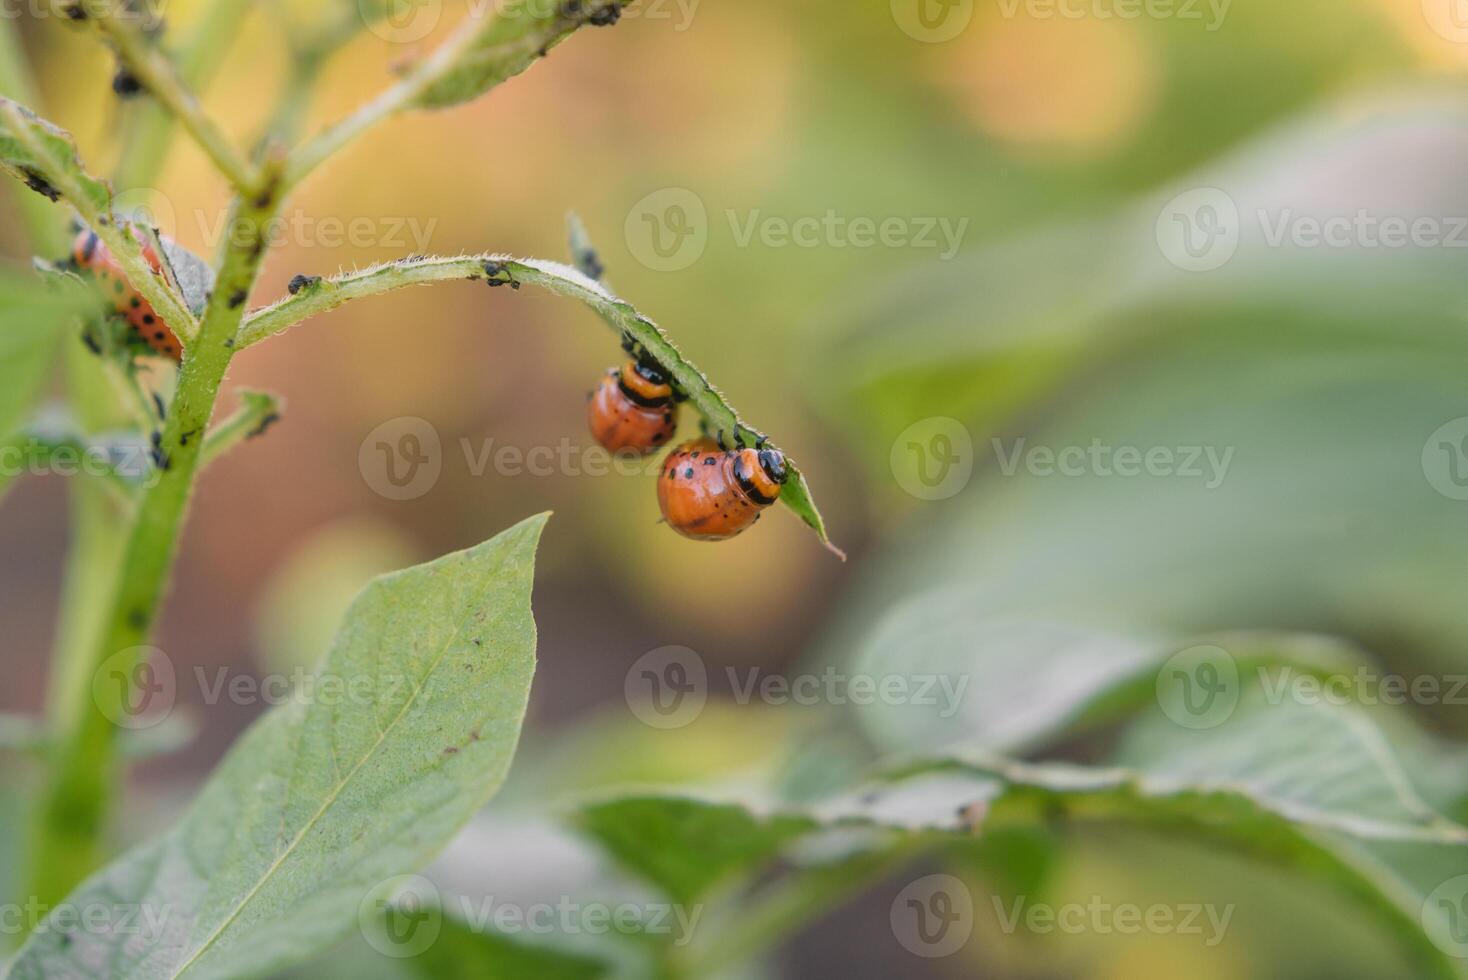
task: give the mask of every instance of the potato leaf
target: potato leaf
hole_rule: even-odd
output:
[[[1348,894],[1394,929],[1425,976],[1454,977],[1452,961],[1425,936],[1418,922],[1422,896],[1406,888],[1383,854],[1456,856],[1468,852],[1468,830],[1434,812],[1415,791],[1401,757],[1372,719],[1355,707],[1268,702],[1259,690],[1243,700],[1228,719],[1210,730],[1188,730],[1164,719],[1135,729],[1116,768],[1021,763],[960,749],[910,762],[869,783],[811,806],[739,802],[724,796],[654,792],[589,803],[575,821],[630,871],[682,902],[697,900],[731,879],[756,882],[781,863],[818,872],[824,861],[808,858],[830,850],[838,832],[866,829],[885,833],[850,836],[835,857],[839,862],[862,850],[900,854],[916,840],[934,846],[982,847],[1012,831],[1050,826],[1057,821],[1132,825],[1213,844],[1318,878]]]
[[[536,546],[545,515],[524,521],[482,545],[372,582],[353,605],[315,684],[264,718],[239,741],[178,826],[101,871],[68,899],[75,908],[139,909],[140,915],[68,934],[54,918],[32,936],[8,974],[16,979],[107,976],[136,979],[257,976],[305,957],[347,934],[365,901],[387,880],[426,863],[496,790],[506,776],[523,720],[534,663],[535,631],[529,604]]]
[[[467,23],[460,34],[432,57],[445,59],[442,67],[434,66],[438,76],[417,99],[419,107],[439,108],[471,101],[502,82],[526,70],[550,49],[585,24],[613,24],[629,0],[508,0],[494,5],[495,14]]]

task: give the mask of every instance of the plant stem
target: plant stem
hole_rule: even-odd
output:
[[[204,111],[198,99],[188,87],[171,61],[142,30],[135,15],[121,10],[108,0],[91,0],[86,6],[89,21],[95,25],[115,50],[122,63],[142,84],[143,88],[170,112],[242,195],[249,196],[257,190],[260,175],[235,149],[228,138]],[[59,11],[64,3],[53,3],[53,10]]]
[[[111,661],[126,678],[141,658],[137,648],[147,642],[167,583],[201,457],[205,434],[224,375],[234,353],[233,340],[244,311],[244,302],[257,277],[263,253],[266,226],[278,208],[278,196],[272,189],[259,197],[237,197],[231,213],[229,246],[195,343],[187,349],[174,402],[161,442],[162,472],[143,497],[126,546],[108,616],[88,666],[92,673],[120,653],[124,662]],[[59,734],[48,787],[41,802],[29,893],[45,904],[59,900],[98,864],[101,838],[114,776],[116,726],[108,719],[122,717],[124,695],[107,684],[94,687],[89,677],[71,686],[73,729]],[[270,188],[278,185],[280,158],[267,161]]]
[[[251,391],[240,391],[242,403],[238,409],[211,429],[204,442],[200,466],[205,467],[244,441],[260,434],[279,417],[281,406],[278,398],[270,393]]]
[[[241,21],[254,5],[254,0],[213,0],[179,51],[177,61],[179,77],[195,92],[203,88],[237,35]],[[175,117],[158,102],[149,100],[139,105],[115,174],[116,187],[125,190],[151,185],[156,178],[170,144]]]

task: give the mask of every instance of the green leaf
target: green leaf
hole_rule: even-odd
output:
[[[111,191],[105,182],[92,176],[86,172],[70,134],[38,116],[26,107],[7,99],[0,98],[0,165],[35,191],[55,201],[64,196],[79,210],[107,213],[111,206]]]
[[[493,287],[534,285],[585,304],[622,338],[629,338],[662,364],[714,433],[718,431],[746,446],[753,446],[764,435],[746,423],[700,369],[683,355],[657,324],[608,289],[571,266],[547,260],[514,258],[497,254],[452,257],[412,257],[304,285],[294,295],[252,313],[242,325],[235,347],[242,349],[281,332],[305,318],[334,309],[351,300],[409,286],[465,279],[486,281]],[[832,544],[803,474],[787,454],[788,479],[779,499],[813,529],[828,549],[844,559],[844,553]]]
[[[1452,976],[1451,961],[1425,937],[1418,922],[1422,898],[1383,866],[1383,851],[1468,855],[1468,830],[1437,814],[1414,789],[1402,759],[1378,726],[1361,709],[1269,701],[1263,687],[1251,690],[1214,728],[1193,730],[1160,717],[1132,731],[1117,767],[1096,768],[1054,763],[1028,764],[961,749],[906,762],[876,781],[812,805],[734,803],[722,796],[652,793],[587,804],[575,820],[621,862],[680,901],[700,900],[720,884],[756,881],[780,862],[814,871],[855,854],[896,853],[917,843],[1007,847],[1021,834],[1063,822],[1125,824],[1213,844],[1321,879],[1353,897],[1391,926],[1430,976]],[[838,837],[865,828],[880,834]],[[1426,886],[1450,876],[1427,874]]]
[[[74,906],[134,907],[163,918],[163,929],[144,941],[118,926],[67,935],[51,927],[34,935],[12,968],[13,978],[108,975],[131,980],[251,976],[300,960],[348,933],[362,903],[390,877],[412,870],[434,855],[503,782],[518,739],[534,665],[535,630],[529,603],[536,547],[545,515],[523,522],[480,546],[374,581],[352,606],[313,691],[266,715],[231,751],[177,827],[105,868],[69,898]]]
[[[576,815],[575,824],[626,867],[657,886],[675,901],[691,906],[719,884],[777,855],[789,842],[812,829],[809,821],[798,817],[757,818],[742,807],[674,797],[643,798],[631,797],[587,805]]]
[[[481,24],[468,23],[463,32],[432,57],[446,61],[444,68],[434,67],[438,76],[416,100],[418,107],[439,108],[471,101],[502,82],[526,70],[550,49],[585,24],[614,21],[629,0],[506,0],[495,5],[495,14],[483,17]]]
[[[1366,662],[1363,653],[1342,642],[1313,635],[1243,632],[1194,637],[1136,637],[1127,633],[1034,618],[996,614],[974,604],[967,589],[940,589],[909,599],[894,608],[859,646],[853,670],[876,677],[934,677],[933,698],[850,707],[868,734],[886,751],[918,752],[955,743],[1009,754],[1032,749],[1073,733],[1078,726],[1094,726],[1155,702],[1159,669],[1174,655],[1191,647],[1217,648],[1241,673],[1285,665],[1302,675],[1325,678],[1348,672]]]
[[[408,960],[409,974],[426,980],[446,978],[492,977],[496,980],[591,980],[608,975],[609,965],[593,958],[545,945],[534,945],[489,932],[481,932],[445,914],[437,940],[423,953]],[[389,917],[401,914],[395,905],[386,912]]]

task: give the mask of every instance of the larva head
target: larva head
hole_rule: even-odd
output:
[[[783,455],[778,450],[745,448],[734,451],[734,472],[741,488],[757,503],[764,506],[774,503],[788,477],[788,471]]]
[[[674,390],[664,371],[658,366],[644,360],[632,361],[628,360],[620,370],[619,383],[623,391],[634,403],[646,407],[663,406],[673,400]]]

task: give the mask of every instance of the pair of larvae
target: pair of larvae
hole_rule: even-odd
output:
[[[706,437],[677,446],[664,462],[657,484],[660,508],[667,524],[681,535],[697,540],[718,541],[736,536],[757,521],[762,511],[777,500],[788,473],[783,455],[775,449],[738,447],[728,450]],[[646,455],[660,449],[676,432],[678,395],[665,371],[659,365],[641,358],[609,370],[592,393],[588,404],[588,422],[593,435],[608,452],[630,455]]]

